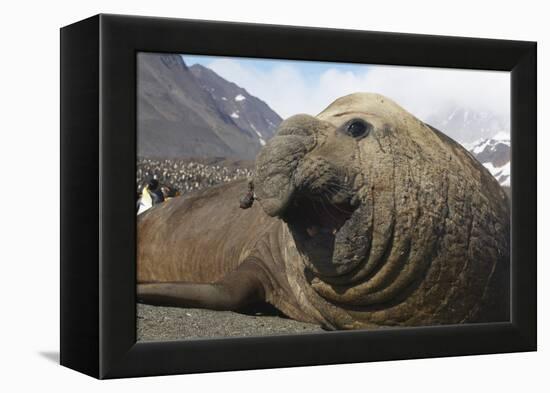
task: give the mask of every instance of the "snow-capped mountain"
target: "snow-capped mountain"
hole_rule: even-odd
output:
[[[462,144],[471,143],[484,139],[488,139],[492,137],[502,130],[508,130],[510,127],[509,120],[493,112],[485,110],[477,110],[461,106],[451,105],[447,105],[425,119],[427,123],[440,130],[455,140]]]
[[[510,126],[509,119],[488,110],[478,110],[459,105],[447,104],[426,118],[426,122],[455,140],[471,152],[473,156],[487,168],[503,187],[510,187],[510,136],[509,132]]]
[[[479,161],[484,165],[499,182],[503,187],[510,187],[510,134],[505,132],[501,132],[488,139],[481,139],[473,143],[464,145],[474,156]]]

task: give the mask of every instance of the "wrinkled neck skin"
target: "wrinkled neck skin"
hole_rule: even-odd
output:
[[[505,196],[496,182],[463,149],[382,96],[363,95],[342,97],[316,117],[297,115],[282,123],[277,134],[261,151],[256,162],[255,191],[264,212],[283,221],[279,237],[290,286],[308,314],[328,328],[345,328],[458,323],[476,320],[483,304],[493,294],[489,292],[492,276],[508,259],[509,236],[508,209]],[[347,124],[358,117],[370,125],[368,135],[357,138],[346,133]]]

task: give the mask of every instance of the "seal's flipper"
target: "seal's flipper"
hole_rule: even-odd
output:
[[[254,266],[244,262],[238,269],[228,275],[218,282],[209,284],[186,283],[178,282],[150,283],[137,284],[137,298],[139,302],[156,305],[209,309],[216,310],[238,310],[250,304],[264,301],[265,293],[263,285],[254,272]]]

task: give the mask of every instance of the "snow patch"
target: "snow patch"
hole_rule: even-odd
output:
[[[260,133],[252,123],[249,123],[252,129],[254,130],[257,135],[259,139],[260,144],[263,146],[266,144],[266,141],[265,141]]]
[[[238,101],[242,101],[246,99],[246,97],[241,94],[237,94],[239,95],[235,96],[235,101],[240,102]]]
[[[508,145],[510,145],[510,136],[509,132],[505,131],[501,131],[489,138],[481,138],[470,144],[464,144],[464,146],[470,146],[471,148],[470,150],[477,146],[481,144],[484,144],[490,142],[493,144],[500,143],[504,143]]]
[[[238,111],[231,113],[231,115],[230,116],[235,119],[238,119],[239,117]]]
[[[497,151],[499,145],[503,145],[510,146],[510,137],[509,132],[502,131],[487,139],[481,139],[471,144],[463,144],[476,158],[480,153],[491,154]],[[510,177],[511,173],[510,168],[510,161],[501,166],[497,167],[491,162],[483,162],[482,164],[500,184],[502,186],[510,187],[511,181]]]
[[[485,141],[480,143],[476,146],[472,150],[474,154],[478,154],[484,151],[487,146],[490,145],[491,141],[492,140],[487,140]]]
[[[475,154],[478,154],[482,152],[489,146],[493,149],[500,143],[510,146],[510,133],[505,131],[501,131],[496,134],[490,138],[483,138],[476,141],[472,143],[464,143],[463,147]]]
[[[490,138],[492,139],[501,142],[510,142],[510,134],[509,132],[501,131],[492,137]]]
[[[221,97],[221,98],[223,101],[227,101],[227,98],[225,97]]]
[[[492,163],[488,162],[489,163],[483,163],[483,166],[488,169],[491,174],[498,180],[501,185],[506,186],[510,186],[510,161],[504,165],[500,167],[495,167]]]
[[[501,186],[505,186],[510,187],[511,185],[511,183],[510,176],[502,176],[497,179],[501,185]]]
[[[254,125],[251,124],[252,127],[255,132],[258,136],[260,139],[262,136],[254,126]]]

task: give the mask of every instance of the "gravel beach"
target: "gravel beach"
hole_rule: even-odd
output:
[[[137,341],[156,341],[179,340],[201,338],[257,336],[319,332],[323,331],[318,325],[300,322],[282,316],[259,313],[250,315],[226,311],[216,311],[201,309],[193,309],[155,306],[141,304],[137,304]]]

